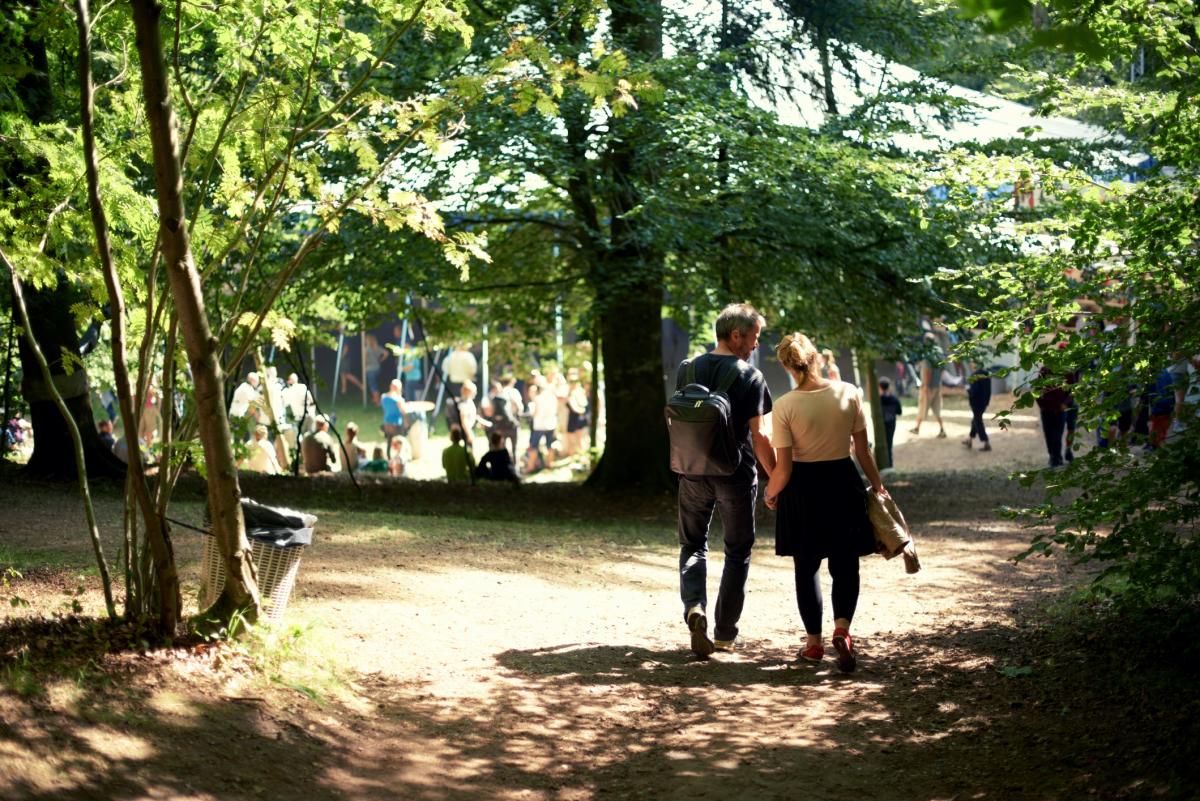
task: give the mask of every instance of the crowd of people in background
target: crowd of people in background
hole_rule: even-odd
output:
[[[383,414],[378,436],[349,421],[338,435],[332,417],[321,414],[311,391],[293,372],[282,380],[273,365],[246,373],[231,394],[229,417],[241,469],[273,475],[302,470],[309,475],[354,471],[405,477],[414,461],[424,457],[431,427],[444,421],[450,442],[441,455],[445,479],[454,482],[514,482],[587,452],[593,412],[590,386],[580,369],[546,361],[520,375],[508,365],[481,391],[476,382],[480,371],[478,357],[465,342],[450,349],[426,381],[426,359],[414,349],[380,345],[374,334],[362,337],[366,369],[356,373],[346,350],[338,377],[343,392],[356,385]],[[889,466],[894,463],[894,437],[903,409],[901,396],[915,396],[915,419],[909,434],[919,436],[926,419],[937,423],[937,438],[947,437],[943,414],[944,386],[965,394],[971,417],[964,448],[993,451],[986,422],[993,391],[993,368],[955,364],[946,357],[954,341],[946,329],[924,324],[917,363],[896,362],[893,378],[880,378],[874,400],[881,414]],[[1183,425],[1186,392],[1199,386],[1200,355],[1180,354],[1146,386],[1130,386],[1127,392],[1106,402],[1112,414],[1094,433],[1093,447],[1162,447]],[[1084,444],[1075,436],[1079,411],[1072,391],[1080,372],[1054,375],[1045,367],[1037,375],[1036,404],[1050,468],[1069,464]],[[157,385],[147,387],[137,428],[143,459],[154,461],[163,426],[164,402]],[[115,405],[110,397],[96,429],[100,440],[126,462],[130,451],[124,436],[114,431]],[[30,448],[30,423],[17,411],[3,426],[4,451]],[[822,348],[816,362],[822,379],[842,381],[835,351]],[[393,359],[395,377],[388,380],[383,367]],[[405,339],[400,325],[396,325],[397,342]]]
[[[553,361],[531,370],[528,380],[521,381],[510,371],[490,382],[487,393],[481,397],[474,380],[477,369],[473,356],[470,360],[461,355],[470,352],[460,347],[446,359],[446,391],[455,393],[446,406],[446,420],[453,439],[443,458],[461,470],[460,448],[468,454],[470,467],[470,476],[459,475],[458,480],[483,480],[516,481],[519,475],[533,474],[586,451],[591,415],[589,389],[577,368],[569,368],[564,374]],[[485,441],[488,446],[482,458],[476,465],[477,443]],[[519,445],[523,428],[529,431],[524,449]]]
[[[232,393],[229,414],[242,469],[275,475],[299,468],[310,475],[352,471],[404,477],[413,461],[424,457],[436,402],[427,400],[423,359],[403,349],[395,349],[395,376],[384,387],[381,366],[390,355],[371,335],[363,337],[367,366],[364,385],[352,368],[338,373],[342,390],[355,386],[367,393],[383,418],[376,438],[353,421],[346,422],[339,436],[332,417],[321,414],[310,390],[293,374],[280,381],[273,367],[247,373]],[[589,388],[576,367],[563,372],[555,362],[545,362],[520,379],[510,367],[489,384],[485,395],[476,384],[480,362],[466,343],[451,348],[439,366],[441,392],[436,394],[450,441],[441,457],[446,481],[472,483],[478,481],[520,482],[521,477],[549,468],[586,451],[591,417]]]

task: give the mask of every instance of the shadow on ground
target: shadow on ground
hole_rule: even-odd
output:
[[[0,734],[0,783],[6,799],[268,798],[473,800],[483,798],[797,798],[797,788],[819,786],[822,798],[952,799],[1194,798],[1200,786],[1196,760],[1199,709],[1191,683],[1194,665],[1118,662],[1109,646],[1059,631],[992,627],[942,629],[898,640],[879,638],[861,644],[861,670],[850,676],[838,674],[829,662],[815,669],[778,650],[755,650],[702,663],[683,650],[658,651],[641,646],[574,644],[497,654],[495,678],[482,696],[442,700],[377,677],[361,677],[360,690],[374,712],[305,704],[288,714],[260,706],[254,698],[174,701],[154,685],[78,682],[67,711],[28,713],[45,699],[3,693]],[[35,764],[54,765],[52,784],[36,786],[24,778]]]

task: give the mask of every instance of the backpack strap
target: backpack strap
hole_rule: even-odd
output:
[[[676,390],[681,390],[687,385],[695,382],[695,367],[694,360],[684,360],[677,371],[677,375]]]
[[[695,359],[682,361],[677,374],[676,390],[680,390],[688,385],[696,383],[696,368]],[[741,372],[742,361],[738,359],[716,384],[712,391],[726,393],[736,381]]]
[[[734,362],[726,373],[717,384],[713,391],[727,394],[733,383],[735,383],[741,372],[741,359]]]

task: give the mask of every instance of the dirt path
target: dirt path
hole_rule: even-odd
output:
[[[924,571],[908,577],[899,561],[864,560],[862,601],[854,625],[860,654],[860,671],[843,677],[829,660],[814,668],[795,659],[800,633],[789,563],[773,555],[769,528],[755,554],[743,627],[745,650],[699,662],[689,653],[680,614],[669,499],[642,510],[609,506],[549,509],[546,521],[513,523],[521,505],[548,502],[547,493],[503,496],[495,518],[406,516],[403,509],[349,513],[321,509],[320,540],[306,555],[288,623],[319,626],[325,652],[342,664],[354,692],[319,704],[288,688],[266,691],[245,685],[220,649],[115,657],[90,667],[112,683],[75,676],[43,677],[45,695],[0,690],[0,797],[7,799],[250,799],[257,798],[592,801],[596,799],[1044,799],[1161,797],[1179,790],[1154,749],[1140,745],[1164,724],[1146,710],[1175,698],[1174,726],[1186,729],[1197,704],[1149,686],[1134,704],[1114,697],[1092,671],[1119,668],[1082,662],[1088,655],[1023,624],[1077,581],[1057,561],[1009,562],[1028,536],[992,511],[1000,503],[1023,503],[1035,497],[993,474],[915,474],[892,485],[918,532]],[[29,544],[29,530],[45,541],[49,529],[3,526],[0,543]],[[715,593],[722,561],[713,553],[709,591]]]

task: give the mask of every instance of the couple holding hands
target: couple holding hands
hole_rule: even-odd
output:
[[[859,557],[876,552],[863,482],[851,456],[852,451],[874,492],[887,496],[869,446],[860,390],[854,385],[821,377],[821,354],[803,333],[787,334],[775,349],[779,360],[794,380],[796,387],[773,403],[761,371],[745,362],[758,346],[765,319],[749,304],[731,304],[719,314],[716,325],[717,348],[687,363],[689,380],[712,388],[732,368],[738,372],[728,390],[731,428],[742,454],[736,470],[729,476],[680,476],[678,503],[681,596],[693,651],[704,659],[714,652],[738,649],[738,623],[743,608],[750,556],[755,537],[755,504],[758,488],[758,464],[770,477],[764,493],[766,506],[776,511],[776,554],[794,559],[797,604],[807,637],[799,656],[806,661],[820,662],[826,654],[822,634],[823,605],[819,577],[820,564],[827,560],[832,581],[833,643],[839,670],[850,673],[857,665],[850,629],[859,594]],[[714,509],[720,513],[724,531],[725,563],[715,608],[713,638],[709,638],[706,588],[708,531]],[[770,440],[764,435],[763,416],[774,412]]]

